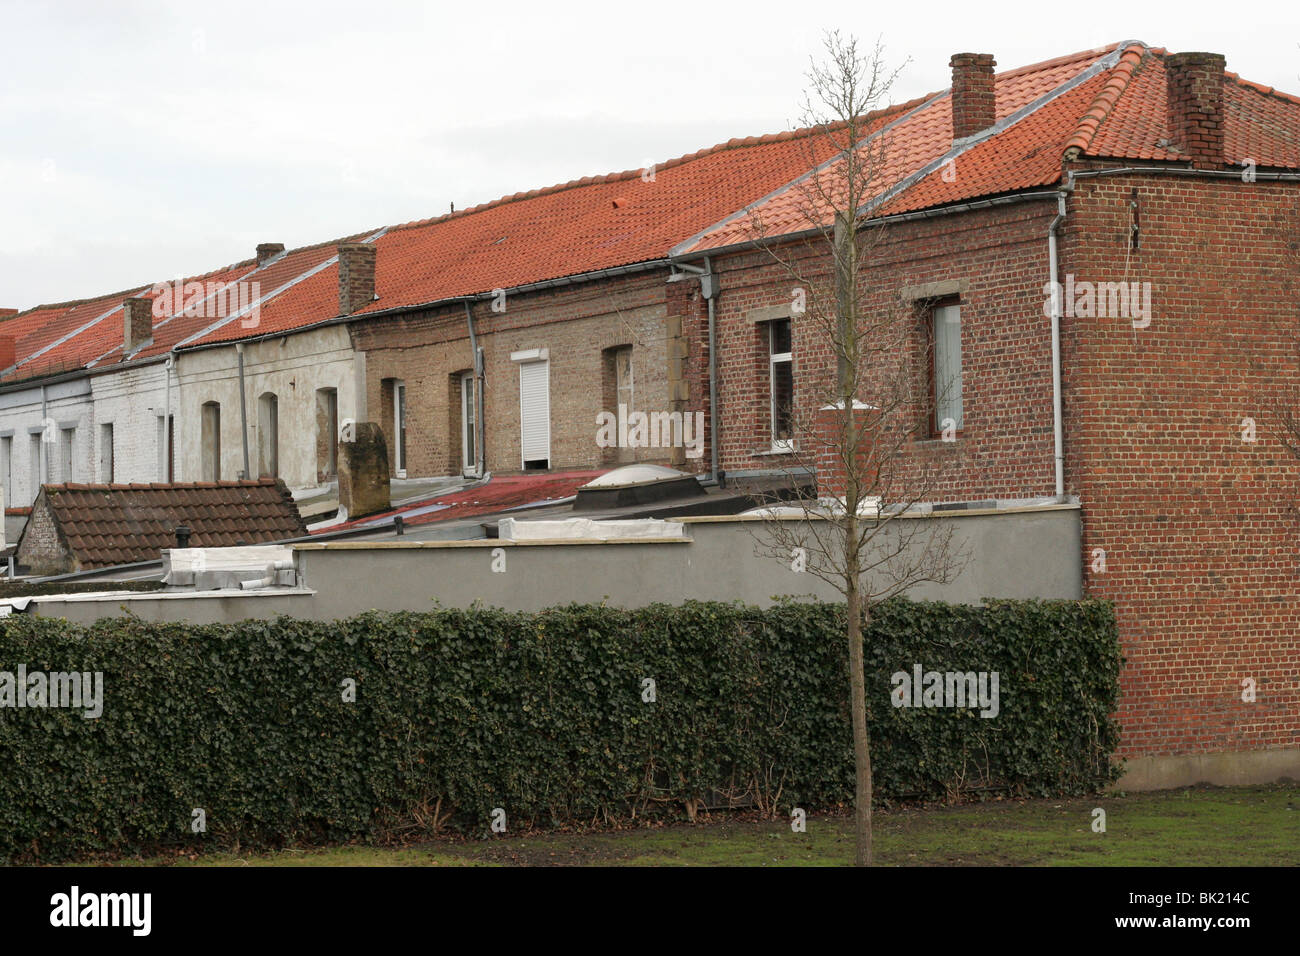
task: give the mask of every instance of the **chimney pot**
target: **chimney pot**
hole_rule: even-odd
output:
[[[954,140],[959,140],[976,134],[992,126],[996,118],[996,107],[994,81],[994,69],[996,63],[992,54],[968,53],[957,53],[950,58],[952,74],[952,108]]]
[[[339,304],[340,315],[349,315],[373,301],[375,297],[375,270],[376,248],[373,244],[361,243],[347,243],[338,245]]]
[[[1169,137],[1192,162],[1194,168],[1203,169],[1221,168],[1225,162],[1223,124],[1224,116],[1223,93],[1225,58],[1219,54],[1203,52],[1185,52],[1166,56],[1165,61],[1167,84],[1167,122]]]
[[[152,324],[154,301],[149,298],[130,298],[123,302],[124,320],[124,352],[130,353],[152,340]]]
[[[284,251],[285,247],[283,243],[259,243],[256,248],[256,259],[258,266],[262,265],[270,259]]]

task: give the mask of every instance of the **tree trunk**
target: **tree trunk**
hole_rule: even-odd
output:
[[[872,781],[868,730],[866,721],[864,655],[857,559],[855,552],[851,559],[852,572],[848,577],[846,599],[848,620],[847,624],[850,676],[850,701],[855,769],[855,825],[856,845],[855,866],[871,866],[873,861],[872,806]]]

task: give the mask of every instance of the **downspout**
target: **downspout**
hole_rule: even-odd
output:
[[[169,480],[169,476],[174,476],[173,466],[172,430],[171,386],[172,370],[175,359],[174,353],[169,353],[164,363],[165,385],[165,399],[163,429],[163,473],[161,477],[163,481]]]
[[[47,447],[50,443],[47,436],[52,431],[49,426],[47,403],[47,386],[43,383],[41,387],[41,414],[42,440],[38,454],[42,459],[39,470],[42,484],[49,483],[50,479],[49,472],[49,451]],[[39,486],[35,491],[34,497],[40,493]]]
[[[719,466],[719,426],[717,414],[717,379],[715,305],[717,289],[717,276],[712,270],[710,258],[706,256],[704,260],[705,269],[700,278],[701,289],[707,300],[708,320],[708,339],[709,359],[708,363],[709,391],[711,464],[710,479],[715,482],[718,478]]]
[[[473,379],[475,383],[475,423],[474,427],[476,452],[475,463],[475,478],[482,478],[485,470],[484,430],[483,415],[484,404],[483,387],[483,366],[482,355],[477,344],[471,301],[465,300],[465,307],[468,331],[472,351],[473,369]]]
[[[1064,501],[1064,466],[1060,331],[1063,289],[1059,279],[1058,241],[1057,230],[1066,215],[1066,197],[1072,186],[1072,177],[1068,177],[1065,185],[1058,193],[1058,212],[1049,225],[1048,234],[1049,272],[1051,295],[1051,337],[1055,493],[1058,501]]]
[[[249,457],[248,428],[247,420],[245,374],[244,353],[243,343],[237,343],[236,348],[238,363],[238,371],[240,398],[241,434],[243,463],[243,479],[251,480]]]

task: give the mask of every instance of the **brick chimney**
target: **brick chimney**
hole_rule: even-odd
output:
[[[259,266],[264,265],[268,260],[285,251],[284,243],[262,243],[257,245],[256,250],[256,261]]]
[[[152,340],[153,300],[148,298],[129,298],[123,302],[124,318],[124,352],[129,353]]]
[[[953,134],[955,140],[966,138],[991,127],[995,121],[994,68],[996,64],[992,54],[958,53],[951,56]]]
[[[1166,56],[1165,61],[1167,81],[1167,122],[1169,137],[1192,162],[1194,168],[1203,169],[1221,168],[1224,164],[1223,93],[1225,58],[1219,54],[1203,52],[1186,52]]]
[[[18,314],[19,310],[15,308],[0,308],[0,318],[6,318]]]
[[[10,335],[0,336],[0,369],[6,369],[10,368],[16,364],[16,341],[14,336]]]
[[[372,302],[375,297],[375,268],[376,248],[373,244],[359,243],[347,243],[338,245],[339,304],[340,315],[348,315]]]

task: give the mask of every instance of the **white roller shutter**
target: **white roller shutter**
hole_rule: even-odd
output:
[[[521,442],[523,462],[540,461],[549,462],[549,361],[534,361],[520,364]]]

